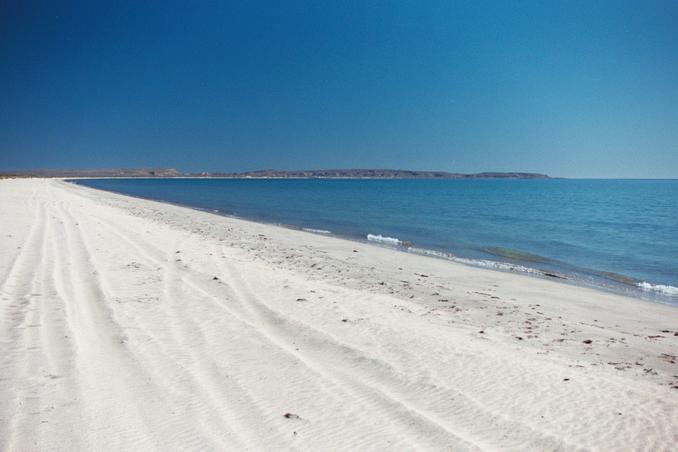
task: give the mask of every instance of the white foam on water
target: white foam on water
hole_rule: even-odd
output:
[[[403,242],[397,238],[389,237],[380,235],[368,234],[367,235],[367,240],[370,241],[382,243],[391,245],[396,246],[400,246],[404,243]]]
[[[544,276],[544,271],[529,267],[505,262],[489,260],[464,258],[458,257],[451,253],[444,252],[427,249],[411,247],[408,251],[417,254],[445,259],[464,264],[478,267],[517,272]]]
[[[319,234],[331,234],[331,231],[320,229],[306,228],[302,228],[303,231]]]
[[[561,278],[570,279],[563,276],[547,271],[506,262],[482,259],[474,259],[458,257],[451,253],[421,248],[411,247],[406,251],[416,254],[444,259],[467,265],[484,268],[528,274],[542,277],[555,275]],[[678,296],[678,287],[669,285],[653,284],[646,282],[640,282],[635,285],[640,289],[646,292],[651,292],[662,295],[672,297]],[[606,289],[610,289],[610,286],[601,286],[594,283],[594,287]],[[586,279],[581,281],[586,284]]]
[[[455,258],[454,254],[438,251],[422,248],[410,247],[407,251],[417,254],[441,258],[449,260],[454,260]]]
[[[469,265],[485,268],[513,271],[523,273],[540,275],[544,275],[543,271],[534,268],[503,262],[488,260],[469,259],[454,257],[452,260]]]
[[[658,284],[657,285],[646,282],[640,282],[637,286],[646,291],[650,291],[657,292],[668,295],[678,295],[678,287],[668,285],[664,285]]]

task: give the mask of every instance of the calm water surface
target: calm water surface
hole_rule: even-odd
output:
[[[362,240],[378,241],[386,245],[398,246],[403,241],[412,242],[411,252],[430,253],[476,265],[537,274],[552,273],[582,284],[592,285],[672,304],[678,304],[678,180],[231,180],[209,179],[97,179],[73,181],[91,187],[199,208],[261,221],[311,229]]]

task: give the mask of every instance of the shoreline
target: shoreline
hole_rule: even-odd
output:
[[[507,450],[671,450],[678,439],[678,310],[669,306],[550,280],[483,269],[321,234],[313,234],[53,180],[0,180],[0,201],[6,213],[0,220],[0,343],[0,450],[226,449],[335,450]]]
[[[459,256],[447,250],[439,249],[420,248],[413,244],[405,247],[401,238],[382,237],[400,243],[391,245],[388,241],[370,240],[374,233],[368,231],[363,235],[342,234],[337,232],[314,229],[310,225],[300,226],[276,222],[269,222],[262,219],[244,216],[234,213],[228,213],[215,209],[203,208],[165,200],[161,200],[83,185],[75,181],[81,179],[97,179],[84,177],[82,178],[58,178],[64,182],[87,188],[148,201],[158,202],[235,219],[314,234],[320,234],[354,242],[364,243],[401,252],[420,255],[445,261],[488,270],[523,275],[535,278],[553,280],[575,286],[588,288],[653,303],[657,303],[678,308],[677,294],[673,290],[678,291],[678,287],[645,281],[619,274],[613,274],[622,279],[633,280],[633,283],[625,282],[604,275],[604,271],[577,267],[557,260],[556,270],[540,268],[536,266],[530,266],[528,262],[473,258]],[[187,179],[232,179],[230,178],[201,178],[187,177]],[[664,286],[672,291],[667,291]]]

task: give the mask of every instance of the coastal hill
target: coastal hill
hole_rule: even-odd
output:
[[[127,177],[131,178],[138,177],[159,177],[163,178],[174,177],[180,177],[184,175],[174,168],[138,168],[134,169],[122,168],[114,168],[110,169],[42,169],[30,170],[0,171],[0,177],[43,177],[48,178],[52,177],[56,178],[67,177]]]
[[[0,172],[0,176],[29,177],[81,177],[162,178],[185,177],[218,178],[257,178],[261,179],[274,178],[325,178],[348,179],[551,179],[548,175],[536,173],[516,172],[485,172],[469,174],[438,171],[423,171],[380,169],[328,169],[306,170],[260,170],[244,172],[215,172],[183,173],[171,168],[142,168],[140,169],[47,169],[4,172]]]
[[[550,177],[544,174],[517,172],[486,172],[470,174],[445,172],[441,171],[423,171],[380,169],[321,169],[319,170],[298,170],[292,171],[270,170],[263,170],[235,173],[202,173],[206,176],[242,178],[352,178],[405,179],[549,179]]]

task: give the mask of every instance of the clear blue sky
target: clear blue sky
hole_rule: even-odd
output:
[[[568,177],[678,177],[678,1],[545,1],[269,2],[51,2],[11,1],[0,2],[0,168],[175,167],[183,171],[371,167],[460,171],[533,171]]]

